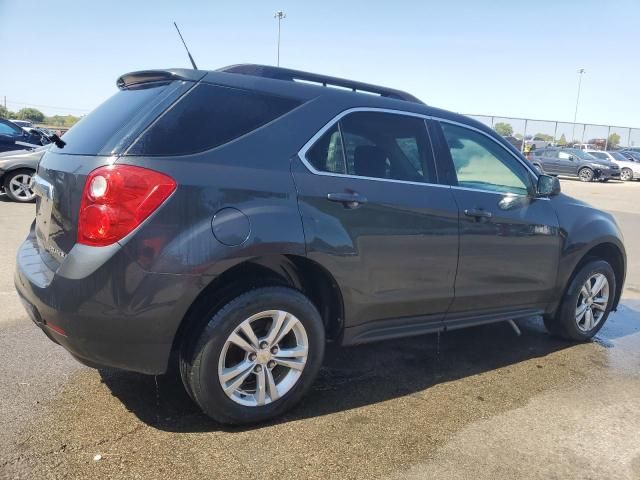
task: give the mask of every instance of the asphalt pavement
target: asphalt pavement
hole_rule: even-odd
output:
[[[95,370],[79,365],[61,348],[54,345],[28,320],[13,290],[14,253],[25,235],[34,215],[34,205],[16,205],[0,197],[0,250],[4,255],[0,275],[0,478],[63,478],[311,478],[416,479],[427,478],[480,479],[547,478],[640,479],[640,253],[640,183],[585,184],[563,180],[564,191],[614,213],[623,230],[629,254],[628,278],[622,305],[592,343],[574,344],[549,337],[538,318],[518,322],[523,336],[517,337],[507,323],[344,349],[331,347],[317,383],[299,406],[283,418],[269,424],[248,428],[224,428],[202,415],[183,390],[175,375],[154,377],[112,370]]]

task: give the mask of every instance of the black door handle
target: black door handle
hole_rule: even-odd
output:
[[[326,198],[330,201],[341,203],[345,206],[345,208],[353,209],[357,208],[362,204],[367,202],[367,199],[363,196],[355,192],[349,193],[328,193]]]
[[[464,209],[464,214],[469,217],[474,217],[477,219],[488,219],[492,217],[492,213],[489,211],[484,210],[480,209]]]

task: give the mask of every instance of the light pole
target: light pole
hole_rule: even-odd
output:
[[[571,142],[572,141],[573,142],[575,138],[575,129],[578,109],[580,96],[582,77],[584,73],[586,73],[585,69],[584,68],[580,68],[577,72],[579,76],[576,104],[574,115],[572,134]]]
[[[278,31],[277,52],[277,66],[281,65],[280,64],[280,50],[281,28],[281,21],[286,18],[286,15],[284,11],[280,10],[275,12],[274,17],[274,18],[278,20]]]

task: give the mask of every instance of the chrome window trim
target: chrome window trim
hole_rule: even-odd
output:
[[[463,123],[434,116],[400,110],[370,107],[352,107],[337,114],[309,139],[298,152],[298,156],[307,169],[313,174],[318,175],[370,180],[415,185],[423,185],[452,188],[456,188],[474,191],[494,193],[502,193],[500,192],[492,192],[488,190],[476,189],[440,184],[441,183],[416,182],[392,179],[387,179],[321,171],[315,169],[307,159],[306,154],[316,142],[325,133],[343,118],[351,113],[360,112],[370,112],[387,113],[443,122],[466,128],[481,134],[490,139],[510,155],[537,179],[539,174],[533,170],[516,155],[490,135],[477,128]],[[343,145],[343,156],[345,163],[345,172],[346,170],[346,152]],[[341,139],[343,139],[341,130]]]

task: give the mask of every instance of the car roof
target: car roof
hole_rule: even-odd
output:
[[[118,88],[125,89],[131,86],[149,82],[158,82],[176,80],[199,81],[227,87],[244,89],[297,99],[303,102],[322,99],[329,106],[327,110],[343,111],[352,108],[378,108],[418,114],[459,123],[476,128],[497,139],[510,150],[517,151],[511,144],[484,123],[463,115],[427,105],[409,93],[399,90],[361,82],[296,70],[255,64],[234,65],[211,71],[187,69],[170,69],[138,71],[125,74],[118,78],[117,83]]]
[[[251,64],[237,64],[216,70],[170,69],[135,71],[120,76],[117,81],[118,88],[122,89],[148,82],[179,80],[198,81],[277,94],[302,100],[309,100],[320,96],[340,100],[345,104],[351,103],[356,106],[394,109],[463,122],[484,130],[494,132],[490,128],[474,119],[455,113],[429,106],[409,93],[396,89],[335,77],[279,67]]]

